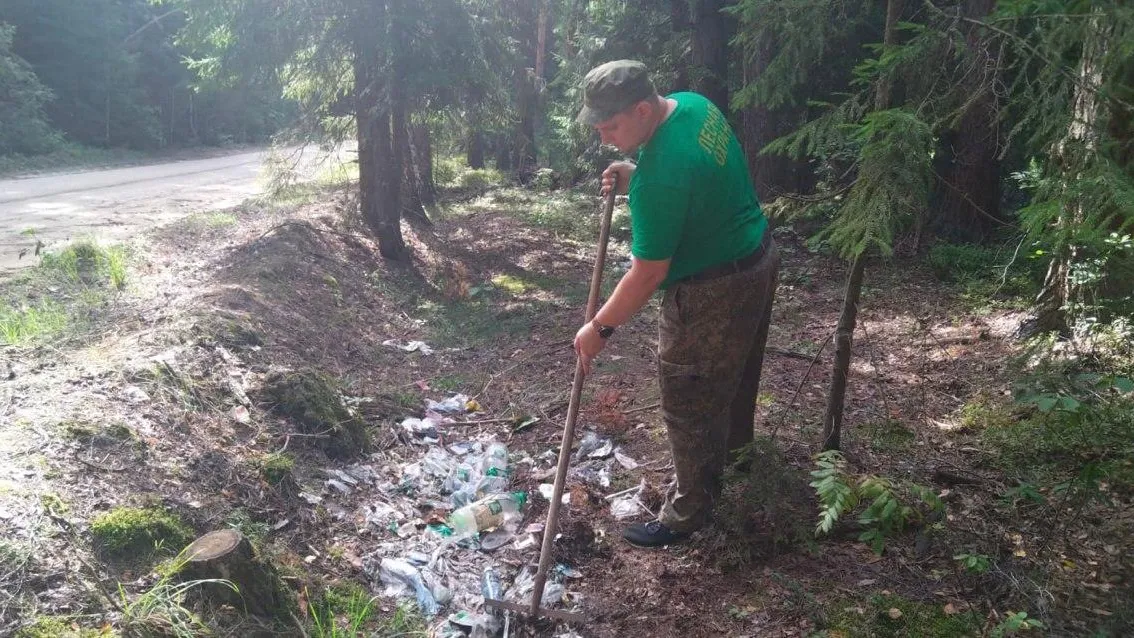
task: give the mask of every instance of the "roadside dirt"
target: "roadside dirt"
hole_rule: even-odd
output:
[[[398,426],[404,417],[420,416],[423,402],[462,392],[475,398],[483,411],[441,428],[445,443],[496,436],[520,459],[515,485],[532,491],[553,463],[574,364],[569,343],[581,317],[592,247],[532,223],[512,193],[456,203],[432,231],[408,231],[414,263],[400,266],[379,260],[374,242],[351,216],[352,197],[325,190],[315,204],[281,209],[245,207],[231,226],[166,225],[140,243],[130,292],[78,348],[7,349],[0,407],[0,536],[34,548],[33,558],[7,581],[0,634],[26,621],[30,612],[80,615],[89,627],[116,616],[100,591],[145,589],[146,575],[112,570],[90,555],[89,520],[119,504],[159,503],[181,514],[199,533],[234,523],[234,513],[260,527],[273,560],[286,567],[297,595],[324,582],[350,580],[381,590],[367,575],[364,558],[401,541],[396,531],[367,523],[364,508],[387,499],[378,480],[345,494],[327,490],[327,471],[362,462],[392,481],[427,449]],[[647,481],[646,507],[655,508],[672,475],[654,378],[655,312],[647,309],[617,334],[589,381],[579,429],[611,438],[639,467],[613,465],[609,486],[573,480],[556,556],[583,576],[567,582],[568,595],[589,617],[579,636],[806,636],[835,625],[836,617],[890,613],[892,636],[921,636],[915,615],[893,616],[892,596],[967,621],[959,635],[984,635],[1008,612],[1058,591],[1049,607],[1067,636],[1091,626],[1079,610],[1108,609],[1128,566],[1102,546],[1122,537],[1120,520],[1100,539],[1076,540],[1077,521],[1062,522],[1063,539],[1050,540],[1042,522],[988,516],[1007,484],[958,422],[958,410],[975,395],[1002,396],[1016,317],[1007,312],[969,313],[938,282],[907,264],[870,269],[847,402],[844,448],[852,469],[927,484],[947,502],[945,529],[924,546],[913,532],[893,540],[879,556],[847,532],[813,544],[814,502],[806,482],[817,447],[831,352],[826,343],[838,314],[844,268],[837,260],[809,252],[791,231],[779,232],[784,261],[758,408],[760,433],[774,436],[785,463],[755,463],[753,478],[726,492],[723,518],[687,545],[648,553],[622,544],[605,495]],[[283,369],[315,369],[340,381],[373,435],[374,454],[347,461],[329,458],[267,404],[260,391],[267,374]],[[953,555],[977,548],[1001,559],[999,573],[979,579],[958,571]],[[293,479],[269,486],[256,467],[265,454],[284,451],[296,456]],[[67,430],[74,425],[124,424],[132,436],[76,440]],[[423,340],[436,350],[430,357],[382,345],[388,340]],[[541,522],[547,503],[531,491],[524,524]],[[1061,560],[1097,567],[1067,572],[1047,569]],[[67,512],[43,506],[45,495],[58,495]],[[566,628],[537,627],[528,632],[556,636]],[[540,421],[516,434],[511,427],[532,417]],[[968,476],[972,483],[951,484],[941,476]],[[317,506],[299,493],[322,494]]]
[[[264,192],[266,181],[264,171],[269,150],[243,150],[238,153],[139,166],[80,172],[73,172],[0,180],[0,274],[34,265],[37,239],[48,251],[69,238],[88,237],[110,242],[123,241],[145,231],[198,212],[226,209]],[[314,167],[314,151],[308,151],[305,157],[296,157],[306,170]],[[291,155],[295,149],[286,149],[280,153]]]

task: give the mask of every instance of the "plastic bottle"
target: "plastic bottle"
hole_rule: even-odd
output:
[[[499,576],[491,566],[484,567],[481,580],[482,595],[487,600],[501,600],[502,585]],[[494,616],[500,616],[499,610],[494,609],[488,613]]]
[[[521,510],[526,501],[526,495],[523,491],[503,494],[494,494],[463,507],[451,513],[448,520],[449,525],[453,530],[455,538],[464,538],[474,536],[483,531],[498,527],[506,523],[519,518]]]
[[[482,466],[483,477],[477,486],[476,492],[478,497],[485,497],[489,495],[503,493],[507,491],[511,473],[508,464],[508,449],[503,443],[493,442],[488,445],[483,457]]]

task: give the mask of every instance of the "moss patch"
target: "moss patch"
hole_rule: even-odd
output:
[[[323,450],[330,456],[339,458],[351,456],[369,451],[369,437],[361,420],[349,411],[342,401],[338,385],[330,376],[314,371],[302,371],[291,373],[272,373],[265,382],[265,396],[271,403],[271,410],[294,421],[304,433],[324,435],[324,438],[315,439]]]
[[[879,451],[899,451],[909,448],[916,439],[915,433],[899,422],[888,419],[881,421],[866,424],[861,428],[865,435],[869,437],[869,443],[872,449]]]
[[[259,459],[257,463],[261,477],[267,482],[272,485],[278,485],[282,483],[290,477],[295,465],[295,459],[288,454],[280,453],[273,453],[265,455]]]
[[[830,638],[849,638],[861,636],[870,636],[876,638],[897,638],[909,636],[920,636],[924,638],[951,638],[980,635],[981,619],[972,611],[947,614],[944,607],[909,600],[899,596],[879,594],[872,596],[867,601],[839,599],[827,606],[824,631],[814,635]]]
[[[34,623],[18,630],[13,634],[14,638],[111,638],[118,634],[98,629],[85,629],[80,627],[71,619],[67,617],[59,617],[45,616],[36,619]]]
[[[94,538],[96,550],[106,558],[119,559],[131,556],[152,556],[159,547],[174,554],[193,541],[194,532],[173,513],[159,508],[139,508],[119,507],[97,518],[91,523],[91,532]]]

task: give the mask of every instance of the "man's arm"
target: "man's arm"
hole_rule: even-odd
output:
[[[610,297],[596,315],[595,321],[606,326],[619,326],[628,321],[636,312],[642,308],[665,279],[670,265],[670,260],[643,260],[633,257],[630,271],[625,274]],[[585,374],[590,374],[592,360],[605,347],[605,342],[594,326],[594,322],[588,322],[577,332],[574,344],[577,353],[582,363]]]
[[[594,317],[600,324],[611,326],[619,326],[627,322],[637,311],[641,309],[666,278],[671,260],[642,260],[632,256],[631,269],[622,277],[611,296]]]

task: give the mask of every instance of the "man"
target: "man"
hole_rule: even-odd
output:
[[[637,151],[637,163],[615,162],[601,176],[604,195],[616,182],[619,194],[629,194],[632,237],[632,266],[593,320],[578,330],[574,346],[587,371],[617,327],[629,320],[659,288],[665,291],[660,313],[658,361],[662,409],[678,479],[657,520],[626,528],[622,536],[637,546],[654,547],[679,542],[704,524],[720,491],[719,478],[730,453],[753,441],[754,411],[779,262],[777,252],[750,179],[742,149],[722,113],[705,97],[689,92],[659,97],[641,63],[622,59],[593,68],[584,79],[584,106],[577,121],[595,127],[602,141],[629,155]]]

